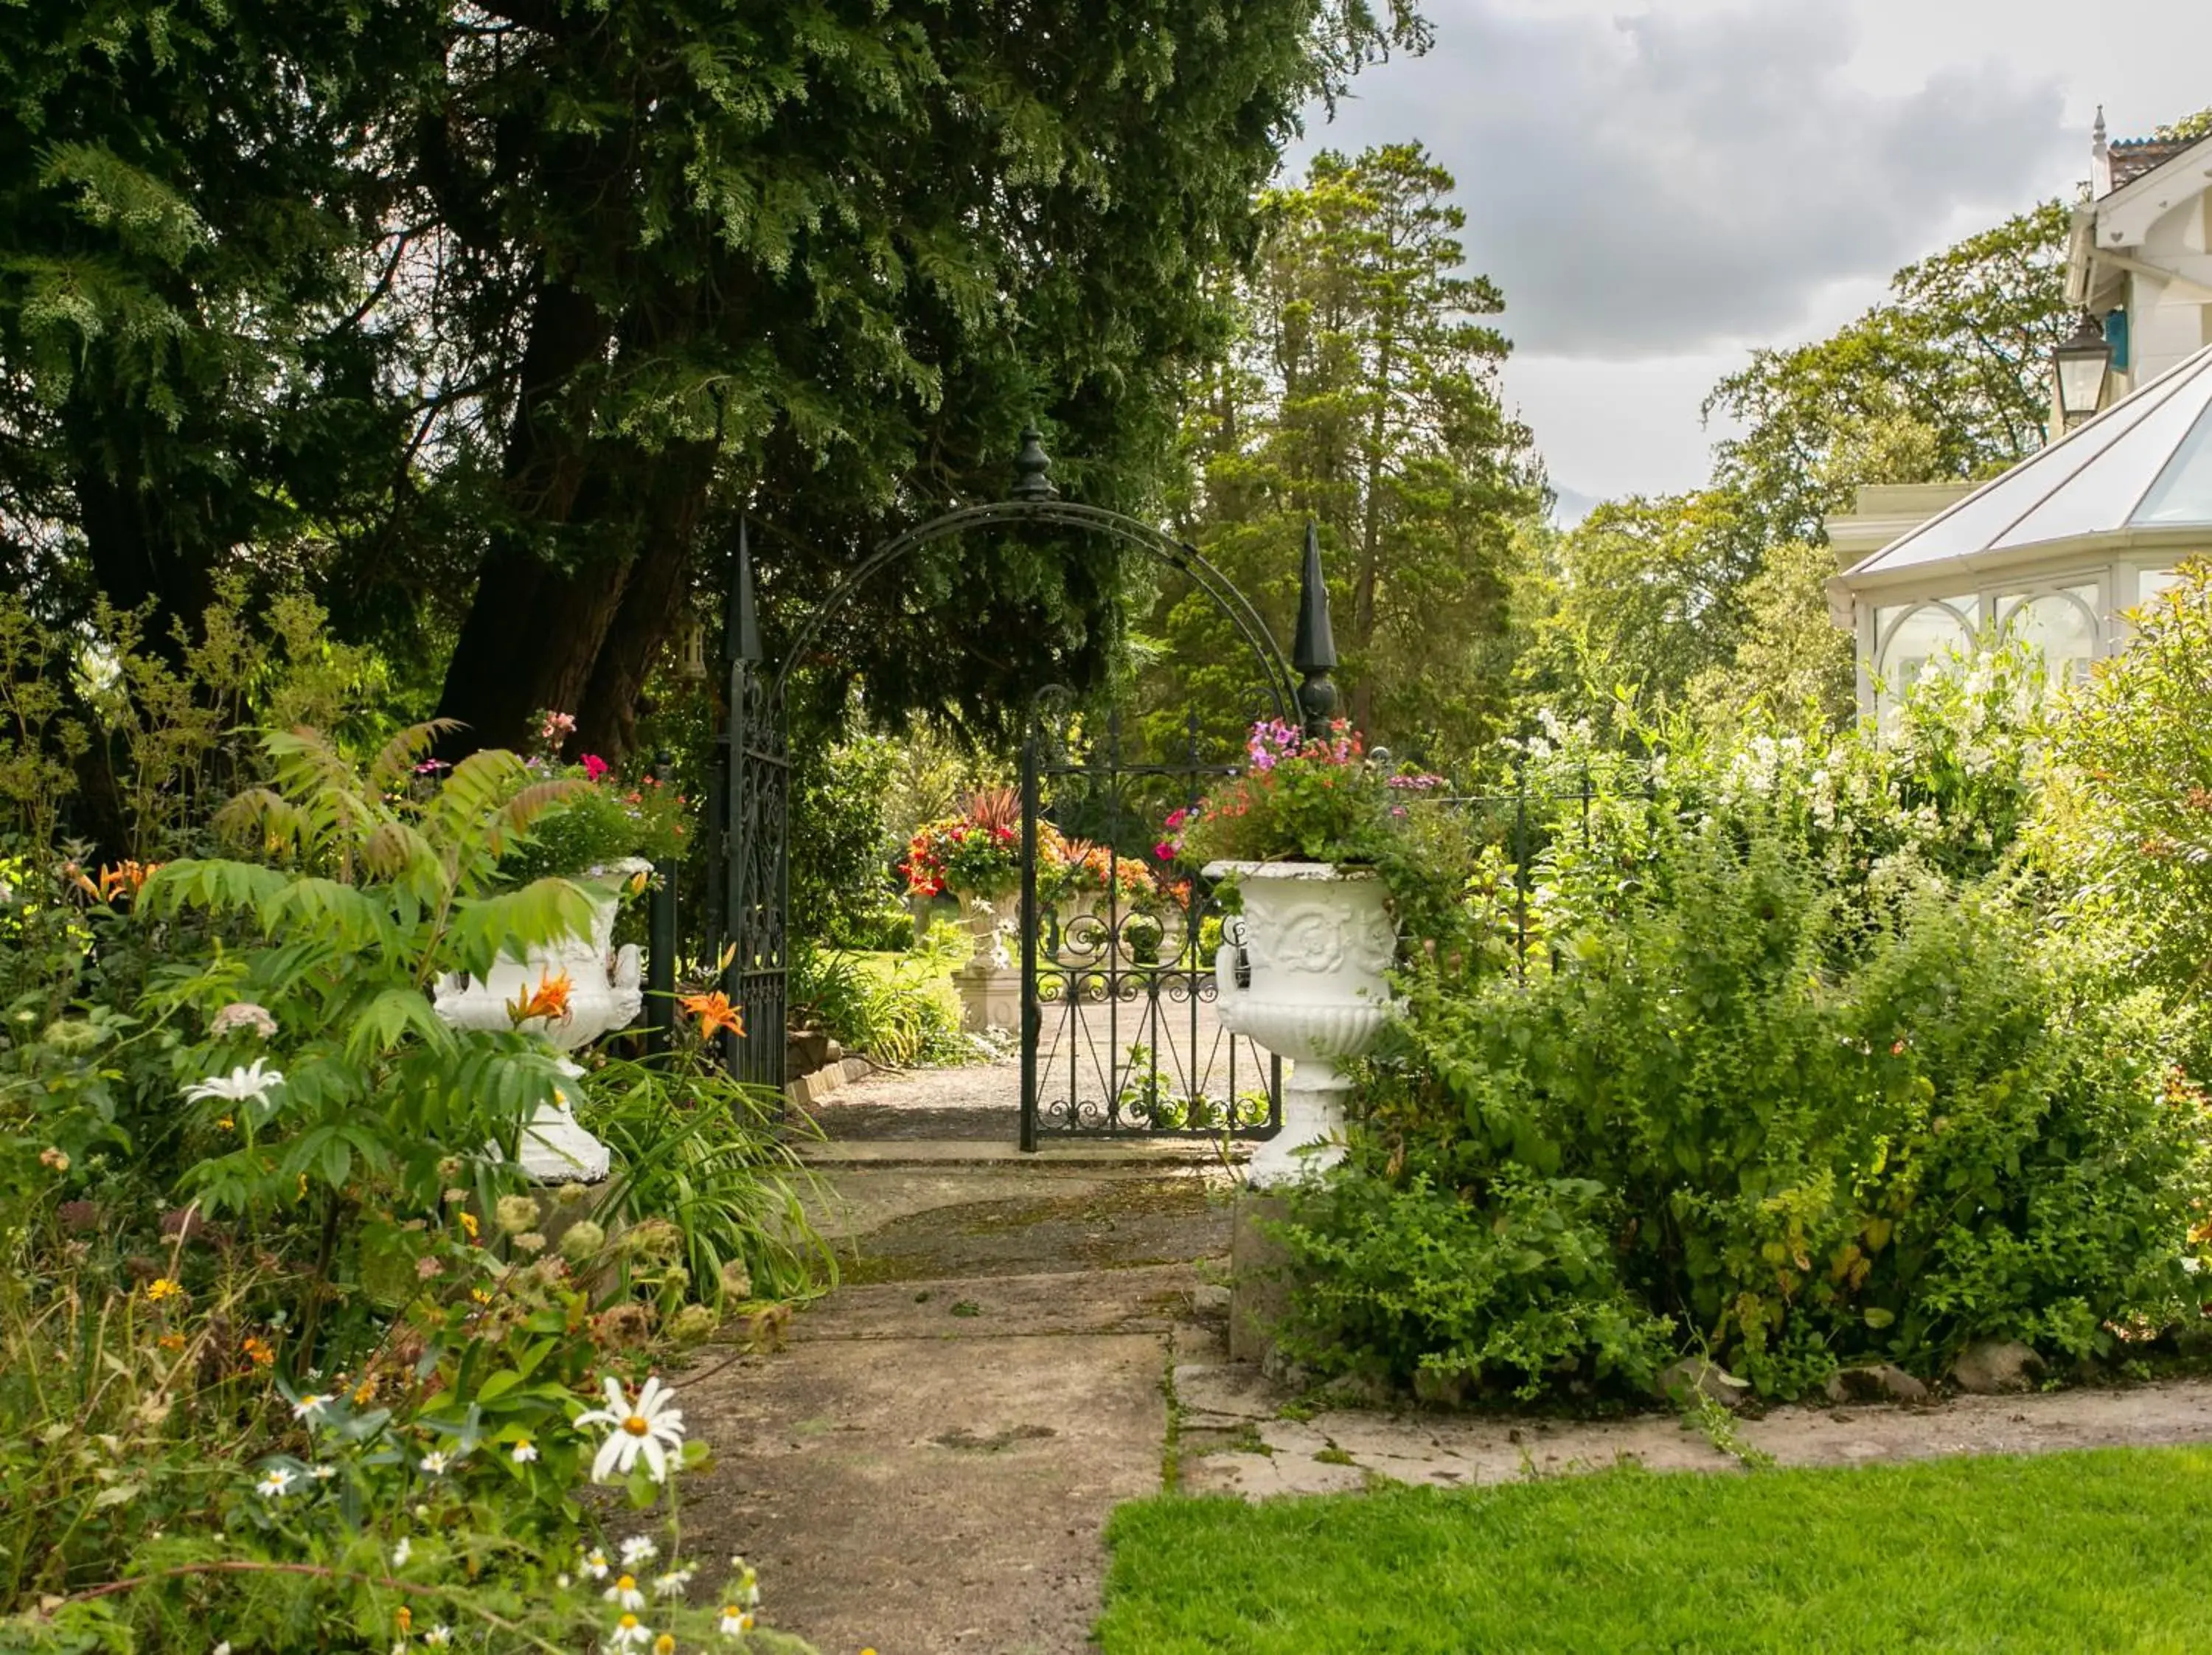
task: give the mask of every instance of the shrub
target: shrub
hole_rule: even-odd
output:
[[[2204,1099],[2178,1070],[2176,1031],[2146,999],[2116,998],[2079,963],[2039,944],[2034,912],[2002,881],[1945,879],[1905,832],[1879,857],[1816,819],[1794,787],[1719,787],[1737,757],[1724,753],[1668,784],[1624,831],[1559,845],[1542,890],[1547,952],[1519,978],[1428,961],[1407,982],[1407,1013],[1369,1066],[1364,1125],[1350,1168],[1303,1208],[1291,1240],[1322,1275],[1304,1299],[1303,1344],[1322,1364],[1376,1360],[1402,1378],[1422,1367],[1522,1393],[1557,1376],[1635,1375],[1665,1350],[1703,1347],[1770,1396],[1801,1395],[1843,1362],[1885,1359],[1934,1376],[1971,1340],[2009,1336],[2077,1356],[2112,1351],[2120,1333],[2166,1325],[2198,1298],[2185,1255],[2209,1163]],[[1483,1233],[1547,1239],[1493,1253]],[[1644,1343],[1654,1317],[1672,1323],[1668,1344]],[[1579,1279],[1546,1250],[1571,1244]],[[1497,1287],[1500,1261],[1530,1278]],[[1588,1250],[1601,1238],[1607,1268],[1588,1268]],[[1917,836],[1956,846],[1941,823]]]

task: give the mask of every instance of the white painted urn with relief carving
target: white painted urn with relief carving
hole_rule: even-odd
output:
[[[1352,1083],[1339,1066],[1370,1048],[1391,1013],[1387,974],[1395,956],[1397,934],[1384,884],[1372,870],[1293,862],[1213,862],[1204,870],[1207,877],[1234,880],[1243,910],[1226,925],[1215,963],[1218,1014],[1224,1025],[1291,1062],[1284,1084],[1281,1129],[1254,1154],[1247,1176],[1255,1186],[1276,1185],[1334,1164],[1343,1155],[1344,1102]]]
[[[528,946],[520,958],[503,952],[485,976],[450,975],[437,983],[434,1009],[455,1027],[489,1031],[517,1028],[513,1013],[544,985],[565,978],[568,987],[564,1015],[533,1018],[520,1025],[521,1031],[536,1034],[565,1054],[634,1023],[642,1009],[641,958],[636,944],[612,946],[622,886],[651,874],[652,864],[635,857],[591,870],[582,883],[591,901],[592,919],[588,934],[566,934],[550,942]],[[568,1091],[556,1087],[556,1102],[539,1107],[521,1131],[518,1159],[525,1173],[540,1183],[598,1182],[610,1175],[611,1151],[575,1119]],[[568,1062],[563,1069],[571,1080],[582,1069]]]

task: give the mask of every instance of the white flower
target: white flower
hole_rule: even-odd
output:
[[[684,1593],[696,1571],[692,1567],[685,1567],[665,1572],[657,1577],[653,1584],[653,1591],[656,1596],[665,1597],[679,1597]]]
[[[643,1625],[635,1613],[624,1613],[610,1634],[610,1647],[615,1651],[646,1647],[653,1636],[651,1628]]]
[[[391,1556],[392,1567],[396,1568],[404,1567],[411,1554],[411,1539],[403,1536],[392,1549]]]
[[[308,1475],[314,1480],[319,1482],[329,1481],[336,1476],[337,1471],[335,1467],[326,1464],[317,1464],[310,1469]]]
[[[296,1475],[289,1469],[272,1467],[264,1472],[256,1487],[257,1492],[270,1499],[279,1499],[286,1495]]]
[[[594,1547],[584,1552],[581,1566],[585,1573],[595,1579],[604,1579],[610,1572],[610,1561],[603,1549]]]
[[[566,1571],[556,1573],[555,1579],[556,1588],[564,1591],[568,1590],[572,1584],[572,1578]]]
[[[448,1455],[441,1451],[434,1451],[424,1455],[421,1462],[421,1469],[426,1474],[434,1476],[444,1474],[449,1468],[452,1462]]]
[[[642,1609],[646,1601],[644,1593],[638,1588],[634,1576],[625,1572],[602,1594],[605,1598],[625,1609],[634,1610]]]
[[[452,1640],[451,1629],[446,1624],[441,1623],[432,1627],[423,1634],[423,1641],[426,1646],[441,1647],[449,1646]]]
[[[620,1545],[620,1555],[624,1564],[633,1567],[658,1557],[658,1545],[649,1537],[645,1536],[635,1536],[626,1538]]]
[[[302,1396],[295,1403],[292,1410],[294,1417],[298,1420],[312,1420],[319,1416],[328,1406],[331,1399],[329,1396],[321,1394],[310,1394]]]
[[[218,1643],[210,1652],[210,1655],[231,1655],[232,1646],[228,1640],[225,1640]]]
[[[628,1475],[642,1457],[654,1482],[666,1481],[669,1450],[681,1450],[685,1430],[680,1409],[673,1405],[673,1395],[656,1376],[648,1378],[634,1404],[625,1400],[620,1382],[611,1374],[604,1379],[607,1407],[579,1415],[576,1425],[605,1425],[609,1432],[593,1460],[593,1481],[604,1483]]]
[[[538,1460],[539,1457],[538,1450],[532,1441],[526,1438],[516,1442],[512,1451],[511,1457],[516,1463],[527,1463]]]
[[[718,1624],[718,1631],[726,1637],[739,1637],[753,1630],[754,1616],[740,1605],[724,1605]]]
[[[184,1096],[187,1101],[197,1102],[216,1099],[235,1104],[248,1101],[262,1101],[272,1088],[283,1083],[284,1077],[281,1071],[266,1068],[262,1060],[257,1059],[252,1065],[234,1068],[228,1075],[204,1080],[185,1089]]]

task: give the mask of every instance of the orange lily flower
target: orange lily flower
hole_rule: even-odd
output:
[[[719,991],[681,997],[678,1002],[681,1007],[698,1019],[702,1037],[710,1037],[717,1032],[725,1030],[741,1037],[744,1032],[742,1013],[731,1003],[726,993]]]
[[[516,1025],[538,1017],[558,1021],[569,1015],[569,1001],[573,983],[565,970],[541,977],[536,989],[528,995],[507,1004],[510,1018]]]

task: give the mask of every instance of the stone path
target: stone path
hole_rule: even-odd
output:
[[[1653,1470],[1738,1471],[1742,1463],[1669,1415],[1589,1422],[1309,1407],[1226,1357],[1224,1281],[1232,1175],[1218,1164],[1115,1146],[1085,1159],[1017,1159],[884,1119],[884,1112],[970,1110],[950,1076],[867,1081],[864,1098],[821,1106],[824,1129],[877,1135],[830,1141],[816,1220],[848,1253],[846,1285],[793,1320],[787,1349],[703,1360],[679,1380],[689,1424],[717,1450],[713,1469],[688,1484],[690,1540],[701,1555],[740,1550],[761,1567],[769,1623],[811,1639],[824,1655],[1072,1654],[1087,1648],[1105,1563],[1100,1530],[1114,1506],[1170,1487],[1249,1498],[1355,1490],[1379,1480],[1465,1487],[1606,1468],[1630,1458]],[[1929,1407],[1783,1408],[1735,1426],[1740,1442],[1790,1465],[1838,1465],[1957,1453],[2212,1441],[2212,1381],[2174,1381],[2114,1390],[1960,1398]]]

